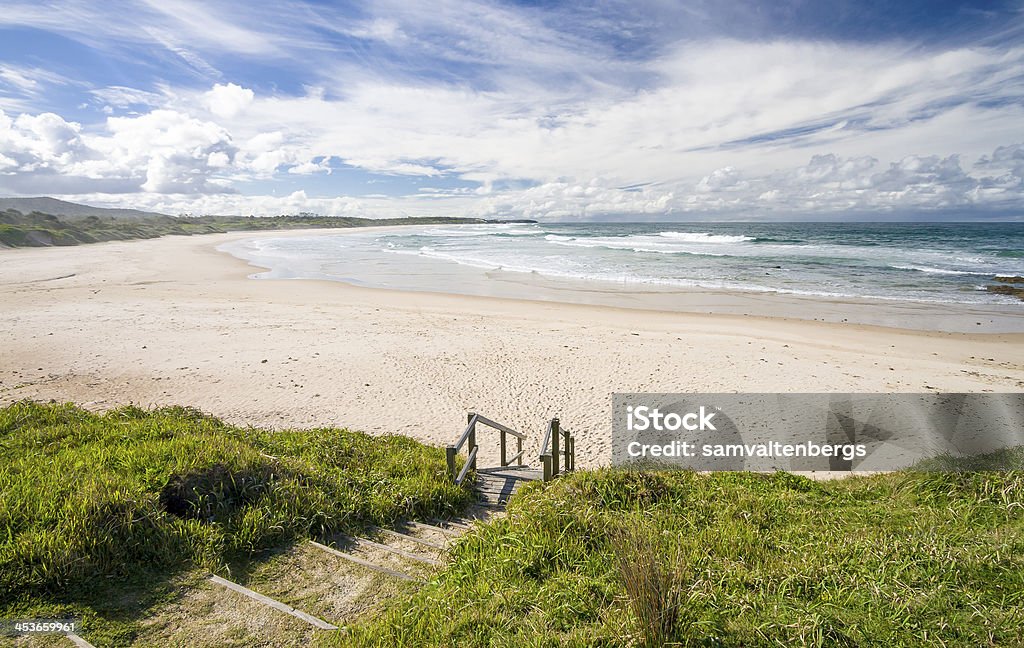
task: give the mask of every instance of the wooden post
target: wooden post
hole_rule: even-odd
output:
[[[559,466],[560,453],[559,446],[560,434],[559,421],[557,418],[553,418],[551,423],[552,431],[551,446],[552,477],[557,477],[560,471]]]
[[[503,467],[507,466],[507,448],[506,433],[504,430],[500,430],[500,455],[501,461],[500,466]]]
[[[551,481],[552,477],[551,470],[551,455],[546,454],[541,456],[543,467],[543,481],[546,482]]]
[[[446,458],[449,475],[453,481],[456,479],[457,475],[455,458],[456,454],[456,448],[450,445],[446,447]]]
[[[567,431],[564,438],[565,446],[565,451],[564,471],[567,472],[572,469],[572,437]]]
[[[569,470],[575,471],[576,462],[575,461],[575,437],[570,435],[568,443],[570,451],[568,461],[570,466]]]
[[[518,466],[523,466],[523,440],[521,437],[517,437]]]
[[[476,427],[474,419],[476,413],[470,412],[467,417],[467,424],[470,425],[470,432],[468,438],[468,442],[467,453],[471,453],[476,446]],[[475,455],[472,459],[472,463],[469,470],[476,470],[476,458]]]

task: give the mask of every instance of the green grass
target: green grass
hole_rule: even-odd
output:
[[[98,415],[71,405],[22,402],[0,409],[0,617],[45,617],[80,616],[88,620],[94,636],[115,644],[129,641],[136,621],[168,595],[167,580],[195,566],[221,572],[233,560],[301,538],[354,529],[368,523],[385,525],[399,518],[440,515],[460,510],[471,495],[447,481],[444,453],[401,436],[375,437],[340,429],[269,431],[234,427],[189,408],[174,407],[147,411],[129,406]]]
[[[477,224],[489,222],[516,222],[512,221],[491,221],[473,218],[438,217],[378,219],[346,217],[284,216],[260,218],[228,216],[174,217],[170,216],[136,219],[125,219],[93,216],[82,218],[68,219],[38,212],[23,214],[15,210],[0,211],[0,246],[24,247],[66,246],[108,241],[155,238],[168,235],[193,235],[224,232],[308,228],[346,228],[389,225],[459,224]]]
[[[477,529],[457,544],[449,567],[410,600],[397,603],[382,618],[358,627],[354,637],[324,636],[327,645],[398,646],[622,646],[670,644],[692,646],[1024,646],[1024,472],[908,472],[819,483],[794,475],[657,473],[606,470],[578,473],[547,485],[535,484],[516,495],[506,518]]]
[[[513,500],[507,517],[478,527],[455,544],[448,566],[419,591],[394,597],[384,615],[357,625],[352,632],[315,635],[323,645],[392,646],[923,646],[1024,646],[1024,471],[984,472],[946,458],[929,468],[961,468],[955,472],[917,471],[820,483],[787,474],[590,471],[523,488]],[[178,580],[262,560],[298,539],[411,517],[442,515],[460,510],[470,495],[447,482],[443,452],[402,437],[375,437],[338,429],[275,432],[230,426],[190,408],[147,410],[128,407],[97,415],[71,405],[23,403],[0,409],[0,617],[82,617],[95,645],[128,645],[140,635],[139,622],[175,598]],[[998,452],[998,466],[1020,467],[1024,451]]]
[[[919,462],[914,465],[915,470],[924,471],[1024,471],[1024,452],[1019,448],[1008,448],[985,454],[956,457],[946,453]]]

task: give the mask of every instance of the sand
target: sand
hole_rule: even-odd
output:
[[[236,233],[99,244],[66,248],[0,250],[0,404],[23,399],[73,401],[100,410],[128,403],[147,406],[178,404],[193,405],[233,423],[270,427],[344,426],[377,434],[398,433],[443,446],[461,434],[467,411],[476,411],[530,435],[527,455],[533,459],[548,418],[556,416],[576,434],[580,468],[609,462],[612,392],[757,392],[1020,391],[1024,386],[1024,334],[939,333],[780,318],[643,311],[598,306],[369,289],[325,281],[249,279],[256,269],[214,248],[228,241],[282,233]],[[498,437],[480,433],[485,462]]]

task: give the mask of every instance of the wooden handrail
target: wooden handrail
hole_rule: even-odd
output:
[[[541,445],[540,456],[543,456],[548,453],[548,448],[551,436],[552,431],[552,427],[557,419],[552,419],[548,426],[543,440]]]
[[[475,424],[480,417],[476,414],[471,413],[469,416],[469,420],[465,430],[454,446],[449,446],[455,448],[456,452],[461,449],[475,428]]]
[[[471,412],[467,416],[467,425],[463,433],[455,444],[446,447],[446,460],[449,473],[456,484],[461,484],[467,473],[476,468],[476,459],[479,447],[476,441],[476,425],[480,423],[499,431],[500,445],[501,466],[506,467],[516,460],[521,466],[524,453],[523,445],[526,435],[518,432],[509,427],[475,413]],[[468,449],[467,460],[460,473],[456,477],[455,458],[462,447],[468,443]],[[507,460],[507,438],[508,434],[516,438],[518,454]]]
[[[495,422],[478,414],[475,414],[477,421],[505,433],[510,434],[520,439],[526,439],[526,435],[501,424]]]
[[[470,467],[474,465],[479,448],[478,445],[471,450],[463,467],[459,475],[455,480],[455,485],[460,485],[469,471]]]
[[[550,422],[542,444],[540,457],[543,467],[543,481],[549,481],[561,474],[575,469],[575,438],[566,430],[560,428],[560,424],[558,418],[553,418]],[[560,466],[560,460],[564,456],[564,465]],[[564,449],[560,449],[560,444],[564,440]]]

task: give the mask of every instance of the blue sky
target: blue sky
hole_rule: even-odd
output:
[[[149,208],[171,213],[318,213],[375,217],[430,214],[551,219],[840,218],[850,214],[1016,217],[1024,200],[1024,2],[740,2],[736,1],[472,2],[196,2],[192,0],[23,2],[7,0],[0,22],[0,195],[48,195],[103,205]]]

